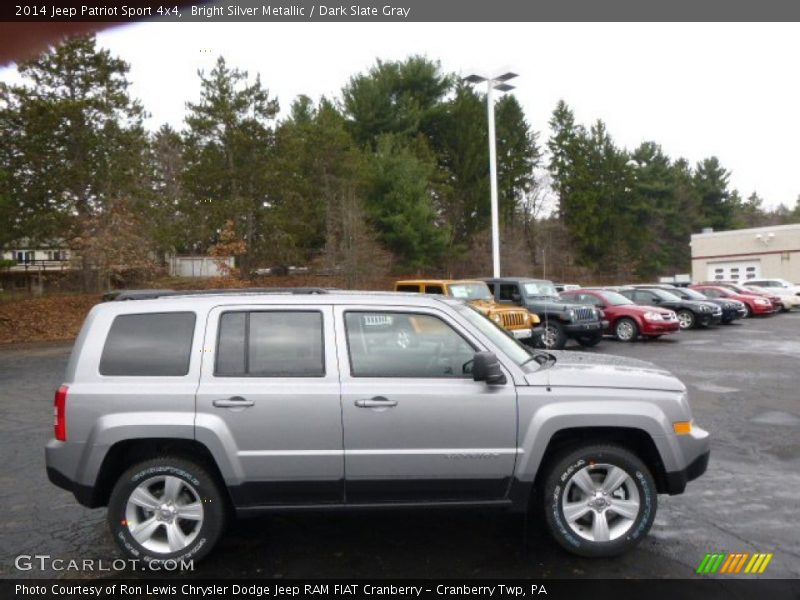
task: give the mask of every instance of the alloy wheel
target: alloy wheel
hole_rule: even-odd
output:
[[[634,328],[633,324],[628,321],[622,321],[617,325],[616,330],[617,336],[620,340],[625,341],[631,340],[634,335]]]
[[[572,531],[583,539],[594,542],[606,542],[613,541],[625,535],[633,526],[639,515],[641,506],[638,488],[629,474],[623,469],[611,464],[591,464],[575,472],[567,482],[561,500],[561,507],[565,520]]]
[[[132,537],[148,551],[159,554],[170,554],[185,549],[195,540],[203,525],[204,511],[201,499],[194,487],[184,480],[173,475],[150,477],[137,486],[128,498],[125,514],[125,523]]]
[[[692,314],[688,311],[680,311],[677,315],[679,321],[679,325],[681,329],[687,329],[691,328],[694,324],[694,318]]]
[[[543,331],[541,338],[543,346],[548,349],[553,348],[556,346],[558,338],[558,330],[554,327],[550,325],[546,325]]]

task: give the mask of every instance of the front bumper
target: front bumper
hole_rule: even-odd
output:
[[[685,469],[678,471],[667,472],[665,478],[665,492],[670,495],[680,494],[684,492],[688,482],[696,479],[706,472],[710,456],[710,450],[707,450],[688,465]]]
[[[571,323],[564,326],[564,329],[567,335],[571,337],[576,337],[597,332],[602,333],[604,329],[603,322],[598,320],[599,321],[592,321]]]
[[[517,339],[521,340],[531,338],[533,335],[533,330],[529,328],[525,328],[523,329],[509,329],[510,333]]]
[[[699,320],[701,325],[704,326],[717,325],[721,323],[723,318],[722,312],[717,313],[705,313],[701,314]]]
[[[643,320],[643,324],[640,330],[641,335],[662,335],[680,332],[680,325],[678,321],[651,321]]]
[[[679,460],[675,466],[684,468],[678,470],[666,472],[663,483],[663,492],[673,495],[683,493],[687,483],[701,476],[707,469],[710,453],[710,433],[693,423],[691,433],[684,435],[679,435],[673,438],[677,443],[679,450],[676,456]]]

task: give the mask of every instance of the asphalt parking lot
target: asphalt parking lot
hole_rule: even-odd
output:
[[[241,521],[232,526],[219,548],[195,569],[195,577],[521,577],[691,577],[706,552],[771,552],[775,555],[763,577],[800,578],[800,311],[704,330],[684,332],[655,341],[624,344],[608,339],[595,348],[581,351],[623,355],[651,361],[672,371],[689,385],[696,422],[713,433],[712,456],[707,474],[689,485],[686,495],[660,498],[659,513],[649,537],[632,553],[615,559],[591,560],[572,557],[560,550],[534,522],[525,543],[522,518],[496,513],[439,511],[345,514],[298,514]],[[71,495],[50,485],[45,475],[43,446],[52,433],[52,396],[61,379],[69,351],[68,344],[0,347],[0,457],[0,498],[4,512],[0,524],[0,577],[77,576],[73,573],[15,570],[14,557],[21,554],[48,554],[54,558],[114,560],[119,555],[106,530],[103,509],[89,510],[78,506]]]

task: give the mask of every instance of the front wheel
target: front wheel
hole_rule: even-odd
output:
[[[199,560],[209,552],[221,537],[225,520],[224,500],[218,486],[206,469],[190,461],[167,457],[147,461],[134,465],[119,478],[110,496],[107,519],[114,540],[127,556],[147,562],[171,560]]]
[[[550,350],[560,350],[565,347],[567,340],[567,336],[562,324],[556,321],[548,321],[543,326],[540,343],[543,348]]]
[[[637,324],[632,319],[626,318],[621,318],[617,323],[614,330],[617,339],[623,342],[631,342],[637,339],[639,332]]]
[[[678,319],[679,323],[680,329],[685,330],[691,329],[695,326],[696,322],[696,316],[692,311],[688,310],[680,310],[677,314]]]
[[[645,537],[653,524],[657,508],[657,492],[653,478],[647,467],[636,455],[624,448],[613,445],[590,445],[567,453],[553,461],[545,474],[542,500],[547,528],[558,543],[570,553],[588,557],[605,557],[618,555],[631,549]]]

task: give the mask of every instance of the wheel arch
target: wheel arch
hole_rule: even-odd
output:
[[[620,446],[632,452],[642,460],[650,471],[656,484],[657,493],[666,493],[668,485],[667,478],[667,470],[657,445],[651,434],[643,428],[628,426],[571,426],[556,430],[549,438],[537,466],[533,479],[525,482],[515,478],[511,496],[514,506],[514,510],[518,512],[529,510],[534,505],[549,467],[564,453],[574,448],[597,444],[611,444]]]
[[[111,446],[103,459],[93,490],[91,501],[92,507],[106,506],[114,486],[120,475],[130,467],[143,461],[167,456],[186,460],[196,463],[206,468],[219,487],[222,494],[227,500],[229,507],[231,506],[231,499],[222,474],[211,452],[204,444],[192,439],[154,438],[133,438],[119,441]]]

